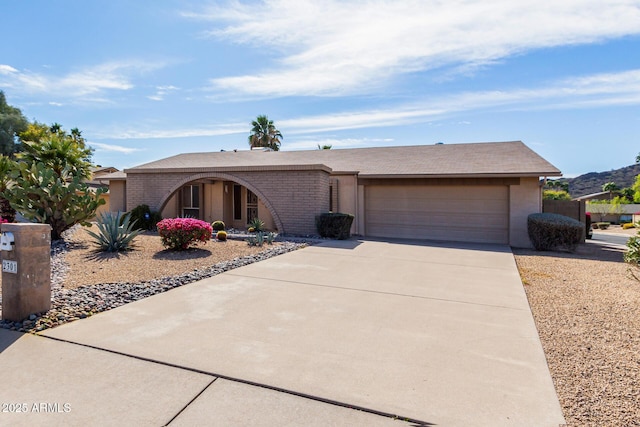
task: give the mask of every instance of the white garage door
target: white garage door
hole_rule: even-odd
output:
[[[367,236],[378,237],[388,237],[508,244],[509,214],[508,186],[429,186],[417,185],[413,186],[371,185],[365,187],[365,232]]]

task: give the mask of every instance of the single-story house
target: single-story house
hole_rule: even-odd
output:
[[[640,210],[640,204],[619,204],[597,203],[590,203],[586,202],[586,211],[591,213],[592,221],[595,222],[609,222],[615,224],[619,224],[629,222],[635,222],[634,217]]]
[[[422,239],[507,244],[517,247],[530,247],[526,219],[530,213],[541,212],[542,203],[540,178],[562,175],[560,171],[521,142],[508,142],[407,146],[299,151],[263,151],[255,150],[181,154],[131,168],[103,177],[109,179],[111,211],[130,210],[141,204],[147,204],[165,217],[192,216],[206,221],[223,220],[228,227],[244,228],[253,217],[261,218],[269,228],[286,234],[315,235],[315,215],[330,211],[348,213],[355,215],[351,233],[368,237]]]

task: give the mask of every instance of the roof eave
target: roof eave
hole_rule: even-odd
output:
[[[320,170],[331,173],[333,169],[323,164],[293,164],[289,165],[257,165],[235,166],[203,167],[177,167],[155,168],[135,168],[123,170],[127,174],[146,174],[169,173],[197,173],[236,172],[250,172],[273,171],[293,171]]]
[[[359,174],[359,178],[377,179],[394,178],[403,179],[426,178],[509,178],[532,177],[562,176],[562,172],[557,171],[553,172],[538,172],[516,173],[491,173],[475,174],[477,173],[469,174],[426,174]]]

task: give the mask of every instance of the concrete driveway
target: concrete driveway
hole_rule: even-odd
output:
[[[96,377],[75,385],[90,391],[94,380],[101,384],[101,375],[113,375],[114,383],[133,381],[133,390],[148,389],[149,396],[160,395],[176,404],[161,406],[163,424],[178,425],[468,425],[556,426],[564,422],[539,340],[511,251],[505,246],[367,241],[354,240],[313,246],[241,268],[42,333],[46,337],[24,337],[49,347],[63,346],[73,352],[72,347],[86,353],[86,365],[96,365],[93,358],[124,358],[122,372],[136,372],[135,366],[140,366],[138,375],[101,370],[98,364]],[[8,378],[24,396],[26,384],[20,384],[14,372]],[[105,389],[102,399],[119,399]],[[153,378],[148,387],[143,386],[146,376]],[[120,420],[127,420],[126,413],[119,413]],[[410,422],[393,420],[389,414]]]

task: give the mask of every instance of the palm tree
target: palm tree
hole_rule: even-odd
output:
[[[251,133],[249,137],[249,143],[251,148],[258,147],[266,147],[271,149],[274,151],[279,151],[281,143],[280,139],[283,137],[279,130],[274,126],[273,121],[268,119],[267,115],[259,115],[252,123]]]
[[[608,191],[609,193],[609,198],[611,201],[612,197],[612,193],[619,190],[619,187],[614,183],[616,182],[608,182],[603,185],[602,188],[603,191]]]

